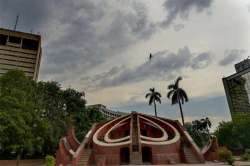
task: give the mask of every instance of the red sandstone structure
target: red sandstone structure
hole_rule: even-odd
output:
[[[96,166],[131,164],[141,165],[142,164],[165,164],[163,165],[181,163],[204,163],[205,159],[211,161],[217,159],[217,150],[218,146],[214,137],[213,141],[201,151],[194,142],[186,130],[182,127],[178,121],[146,115],[134,112],[131,113],[131,114],[111,120],[105,123],[92,125],[92,127],[81,143],[77,141],[74,134],[74,130],[70,130],[66,137],[61,138],[56,156],[56,166],[65,166],[69,164],[75,166],[98,165]]]

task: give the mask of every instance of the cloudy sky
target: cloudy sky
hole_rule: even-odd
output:
[[[229,120],[230,116],[221,78],[234,73],[233,65],[249,55],[250,35],[250,1],[246,0],[128,0],[34,0],[0,0],[0,27],[13,28],[16,15],[20,15],[17,30],[42,34],[42,40],[43,54],[39,80],[54,80],[60,82],[64,88],[75,88],[86,92],[88,104],[101,103],[115,110],[128,112],[132,110],[152,114],[154,108],[147,105],[145,95],[149,88],[154,87],[162,94],[162,103],[158,108],[159,115],[171,118],[180,118],[178,106],[171,106],[169,101],[166,97],[167,85],[171,83],[179,76],[183,76],[182,86],[188,94],[190,102],[184,105],[184,113],[187,121],[208,116],[216,124],[222,120]],[[148,62],[148,57],[151,52],[153,56],[152,60]]]

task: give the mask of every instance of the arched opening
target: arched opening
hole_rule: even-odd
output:
[[[130,151],[128,147],[124,147],[126,148],[121,148],[120,151],[120,164],[129,164],[130,160]]]
[[[152,163],[152,152],[150,147],[142,147],[142,159],[143,163]]]

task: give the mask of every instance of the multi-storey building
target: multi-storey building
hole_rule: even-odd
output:
[[[90,105],[86,107],[93,108],[101,113],[102,113],[103,117],[105,117],[107,119],[111,119],[119,117],[124,115],[128,115],[127,114],[123,112],[113,111],[109,109],[105,106],[101,104],[97,104],[93,105]]]
[[[35,80],[37,80],[39,71],[41,57],[42,53],[41,44],[41,36],[39,35],[34,34],[15,31],[6,29],[0,28],[0,75],[1,75],[7,72],[8,70],[17,69],[24,71],[26,75],[30,77]]]
[[[244,117],[250,117],[250,59],[246,59],[242,61],[235,65],[236,73],[222,79],[223,81],[225,91],[229,107],[231,114],[233,120],[236,116],[240,114],[247,115]]]

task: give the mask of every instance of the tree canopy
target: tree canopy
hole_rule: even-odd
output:
[[[67,129],[70,125],[74,125],[76,129],[76,135],[81,141],[93,123],[105,120],[99,112],[95,110],[90,110],[85,107],[86,101],[82,96],[84,94],[72,89],[63,90],[58,83],[53,81],[49,82],[36,82],[28,77],[26,77],[22,71],[14,70],[8,72],[0,77],[0,155],[2,159],[13,158],[20,154],[24,158],[29,158],[45,156],[46,154],[50,154],[54,155],[56,151],[60,137],[66,134]]]
[[[147,104],[152,105],[152,103],[154,103],[155,115],[157,117],[156,102],[160,103],[161,105],[161,94],[154,89],[156,88],[150,88],[149,90],[150,92],[146,94],[146,96],[144,97],[148,98],[149,96],[149,103]]]
[[[217,136],[219,144],[222,146],[226,146],[231,150],[239,150],[250,149],[250,124],[250,118],[249,118],[243,114],[238,114],[234,121],[226,122],[221,122],[217,128],[215,132],[216,137]]]

